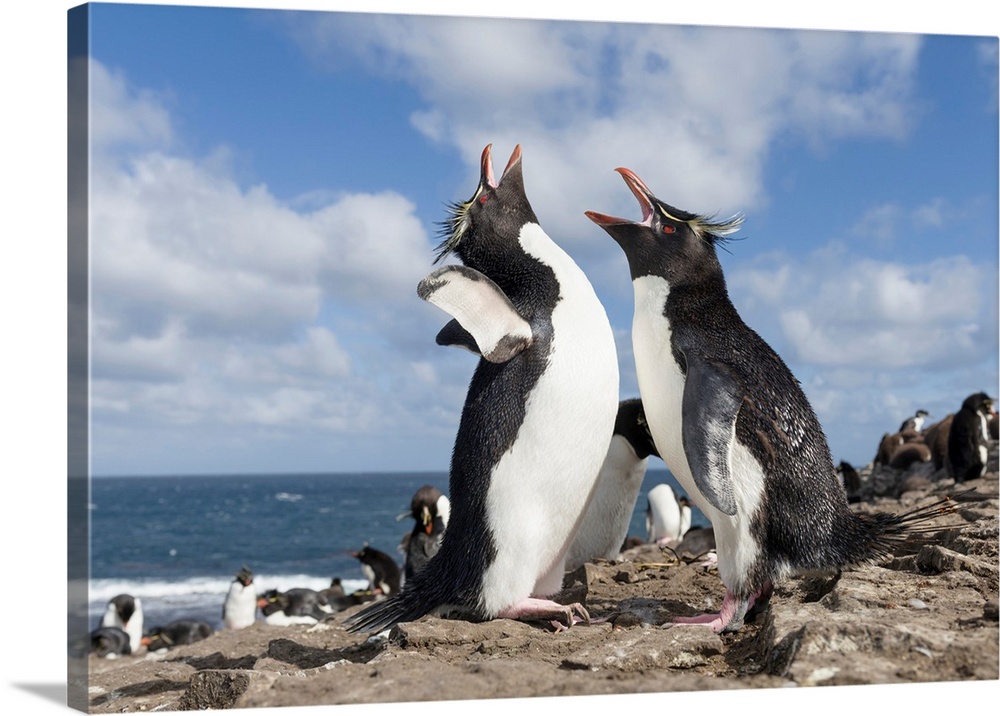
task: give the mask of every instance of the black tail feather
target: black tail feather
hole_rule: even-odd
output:
[[[404,587],[403,591],[375,603],[352,615],[345,620],[348,633],[365,633],[378,632],[393,626],[397,623],[419,619],[434,610],[436,605],[422,601],[414,590],[408,590]]]
[[[949,528],[948,526],[925,524],[943,515],[959,513],[962,509],[956,502],[976,490],[970,489],[899,514],[880,512],[870,515],[857,515],[859,525],[864,533],[856,544],[857,550],[855,562],[873,561],[906,547],[922,544],[920,536],[940,532]]]

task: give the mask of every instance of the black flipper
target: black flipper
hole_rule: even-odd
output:
[[[438,333],[436,339],[436,344],[444,346],[451,346],[463,348],[478,356],[482,355],[476,342],[474,337],[459,323],[457,319],[453,319],[446,324]]]
[[[725,369],[693,353],[686,356],[687,369],[682,406],[683,446],[696,485],[712,506],[727,515],[735,515],[737,511],[729,463],[736,417],[743,399],[736,382]]]

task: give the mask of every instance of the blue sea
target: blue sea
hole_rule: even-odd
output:
[[[368,586],[358,563],[350,554],[366,544],[395,556],[402,565],[399,542],[412,528],[412,519],[396,517],[408,513],[411,496],[423,485],[430,484],[448,493],[448,474],[444,473],[225,475],[133,477],[95,477],[91,482],[89,512],[91,519],[91,575],[88,614],[92,628],[97,626],[109,598],[124,592],[142,599],[146,628],[183,618],[199,619],[220,628],[223,601],[234,576],[246,564],[253,572],[258,593],[271,588],[326,588],[334,577],[340,577],[348,591]],[[645,537],[646,493],[657,484],[667,482],[679,493],[683,492],[666,470],[649,470],[639,495],[628,534]],[[695,508],[692,526],[707,526],[708,520]]]

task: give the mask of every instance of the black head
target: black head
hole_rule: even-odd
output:
[[[245,564],[236,576],[234,581],[238,581],[245,587],[250,585],[253,581],[253,573]]]
[[[716,222],[707,217],[680,210],[657,199],[637,175],[625,168],[617,168],[638,201],[642,210],[642,219],[637,222],[589,211],[585,214],[616,240],[625,252],[633,279],[648,275],[663,276],[672,287],[713,275],[721,276],[721,268],[716,253],[716,245],[738,229],[743,221],[741,217],[733,217],[724,222]]]
[[[613,434],[620,435],[626,439],[635,451],[637,456],[641,460],[653,455],[658,456],[645,415],[641,399],[633,398],[620,401]]]
[[[495,181],[490,144],[482,152],[480,181],[471,199],[450,205],[451,218],[441,223],[442,243],[437,247],[438,253],[435,263],[451,252],[455,252],[467,266],[478,267],[493,256],[507,254],[510,240],[516,240],[523,224],[531,222],[537,223],[537,219],[525,195],[522,171],[520,145],[516,146],[499,181]]]
[[[440,490],[430,485],[425,485],[414,494],[411,500],[411,515],[421,529],[428,534],[432,533],[434,519],[437,515],[438,500],[442,495]]]
[[[363,563],[372,566],[379,564],[384,564],[388,562],[393,562],[393,559],[387,554],[368,545],[364,545],[360,550],[352,555]]]
[[[978,392],[967,397],[962,405],[963,409],[967,409],[976,412],[980,412],[985,415],[989,415],[992,411],[995,400],[987,395],[985,392]]]
[[[110,603],[114,604],[116,612],[123,623],[127,624],[132,617],[135,611],[135,601],[134,597],[128,594],[119,594],[111,599]]]

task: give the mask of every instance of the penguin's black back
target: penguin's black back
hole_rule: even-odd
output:
[[[774,578],[781,563],[797,570],[826,568],[869,561],[886,552],[886,530],[892,531],[893,516],[887,516],[887,523],[854,514],[848,506],[846,494],[840,484],[824,432],[797,379],[777,353],[741,319],[728,296],[720,267],[717,273],[704,277],[697,285],[672,288],[664,312],[674,330],[674,355],[686,373],[684,350],[697,350],[709,362],[732,377],[744,397],[736,419],[736,437],[759,463],[764,473],[764,488],[760,506],[750,518],[751,531],[762,552],[750,580],[754,584]]]

